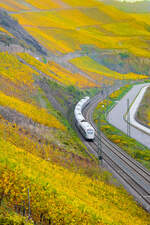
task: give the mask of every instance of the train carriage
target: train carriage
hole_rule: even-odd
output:
[[[89,103],[89,99],[91,99],[87,96],[85,97],[79,101],[75,107],[74,114],[76,122],[76,124],[81,133],[85,138],[87,140],[94,140],[95,132],[94,133],[94,128],[87,122],[82,114],[82,111],[85,106]]]

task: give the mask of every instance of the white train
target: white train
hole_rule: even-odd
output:
[[[89,99],[91,99],[87,96],[88,97],[85,97],[79,101],[75,107],[74,112],[74,113],[76,124],[82,134],[85,138],[87,140],[94,140],[95,134],[94,128],[87,122],[82,114],[82,111],[85,106],[89,103]]]

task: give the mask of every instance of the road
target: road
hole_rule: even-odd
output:
[[[132,89],[118,102],[117,103],[114,108],[108,113],[109,123],[116,127],[125,133],[127,133],[127,124],[125,120],[124,121],[124,116],[127,111],[127,99],[129,99],[130,103],[132,103],[138,94],[142,87],[149,84],[142,84],[138,85],[134,85]],[[142,144],[146,146],[150,149],[150,135],[147,134],[143,132],[137,128],[130,126],[130,136],[135,139]]]

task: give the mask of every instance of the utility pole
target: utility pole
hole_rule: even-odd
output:
[[[28,208],[29,206],[28,213],[28,218],[30,219],[31,218],[31,214],[30,203],[30,189],[28,187]]]
[[[129,137],[131,132],[130,131],[130,106],[129,97],[127,100],[127,134]]]
[[[107,103],[106,116],[107,121],[109,121],[109,94],[107,97]]]
[[[101,128],[100,130],[101,126],[101,111],[98,117],[98,159],[101,166],[102,166],[102,143],[101,132]]]
[[[106,92],[105,79],[103,76],[102,90],[103,90],[103,99],[105,99]]]

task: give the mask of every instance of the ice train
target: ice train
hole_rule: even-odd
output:
[[[89,103],[90,98],[88,97],[89,96],[85,97],[79,101],[75,107],[74,112],[75,119],[76,123],[76,125],[78,128],[80,132],[84,137],[86,140],[90,140],[93,141],[95,136],[95,132],[93,127],[91,126],[89,122],[86,121],[82,113],[83,108]]]

